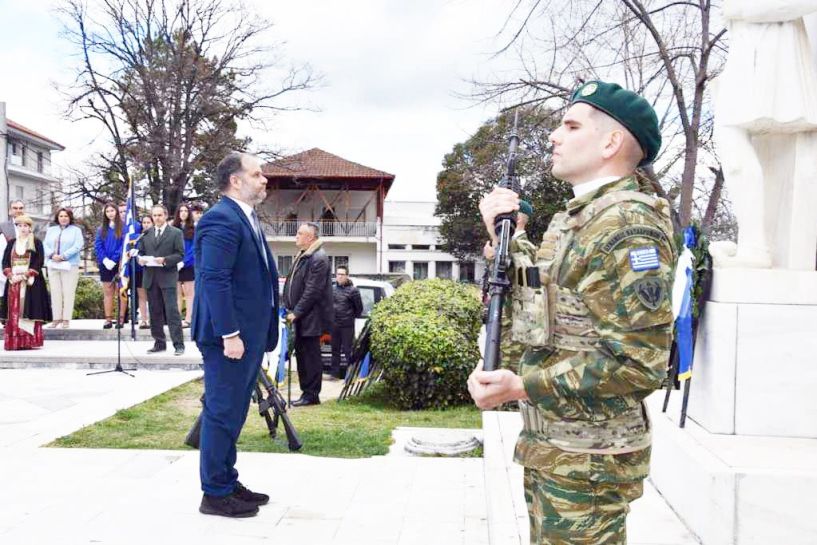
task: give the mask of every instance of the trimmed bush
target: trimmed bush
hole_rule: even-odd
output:
[[[372,312],[371,321],[372,332],[371,345],[372,354],[382,367],[384,384],[390,398],[402,409],[444,408],[471,402],[465,381],[479,359],[478,339],[481,307],[478,290],[474,287],[458,284],[449,280],[434,279],[407,283],[398,289],[393,296],[378,303]]]
[[[80,276],[75,296],[74,315],[74,319],[100,319],[104,318],[103,296],[102,286],[97,277],[84,276]]]

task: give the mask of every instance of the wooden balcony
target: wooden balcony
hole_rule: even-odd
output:
[[[377,222],[362,222],[326,221],[325,220],[313,222],[319,226],[319,236],[324,237],[339,237],[362,238],[376,237],[377,233]],[[298,228],[304,221],[279,220],[281,221],[271,220],[262,221],[265,234],[271,237],[294,237]]]

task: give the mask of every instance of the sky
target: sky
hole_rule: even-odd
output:
[[[321,86],[287,100],[287,105],[309,107],[304,110],[279,114],[262,129],[245,124],[239,128],[260,146],[289,154],[316,147],[350,160],[397,175],[388,200],[435,200],[435,182],[443,157],[456,143],[466,140],[485,121],[498,114],[499,104],[479,105],[461,96],[472,90],[469,79],[498,73],[509,60],[492,56],[501,45],[499,34],[511,4],[505,0],[305,0],[295,1],[245,0],[246,5],[275,24],[267,35],[270,43],[283,43],[283,61],[298,64],[307,63],[323,77]],[[65,101],[60,92],[71,83],[71,69],[79,61],[60,33],[61,25],[54,12],[55,0],[0,0],[0,101],[5,101],[8,117],[65,145],[67,149],[54,157],[56,166],[78,168],[94,149],[105,144],[105,133],[91,121],[73,122],[64,118]]]

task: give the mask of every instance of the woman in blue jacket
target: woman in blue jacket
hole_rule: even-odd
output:
[[[59,327],[68,328],[72,317],[76,292],[79,276],[79,268],[80,254],[84,246],[85,242],[82,230],[75,224],[72,210],[65,208],[60,208],[55,215],[54,220],[55,225],[48,228],[43,243],[45,255],[45,265],[48,271],[53,319],[48,328],[54,328]]]
[[[96,232],[95,246],[96,256],[103,288],[105,321],[103,329],[111,329],[114,317],[114,295],[117,290],[114,284],[114,278],[118,271],[121,258],[124,236],[123,224],[115,203],[108,202],[104,205],[101,226]],[[126,300],[120,300],[120,318],[116,328],[121,328],[124,320],[127,302]]]
[[[177,209],[174,221],[174,226],[182,230],[185,250],[181,268],[179,274],[177,289],[179,309],[182,309],[182,298],[184,299],[185,305],[185,318],[182,322],[182,328],[189,328],[192,318],[192,309],[195,292],[194,287],[195,283],[194,260],[194,223],[190,205],[186,204],[181,204]]]

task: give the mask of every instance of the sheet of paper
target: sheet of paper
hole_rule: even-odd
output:
[[[157,262],[157,257],[153,256],[140,256],[141,263],[145,266],[150,267],[162,267],[164,264]]]

